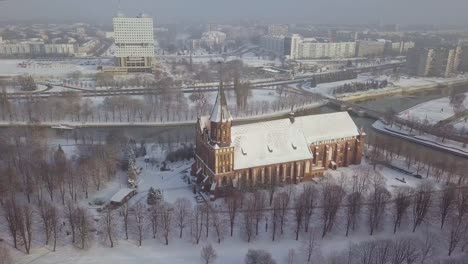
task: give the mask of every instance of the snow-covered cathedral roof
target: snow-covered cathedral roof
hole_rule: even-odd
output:
[[[222,83],[220,83],[220,85],[216,99],[215,105],[214,106],[210,117],[210,121],[215,122],[223,122],[232,121],[232,117],[228,109],[227,104],[226,98],[224,92]]]
[[[347,112],[334,113],[299,117],[295,117],[293,123],[289,118],[264,122],[233,126],[231,130],[232,145],[234,148],[234,169],[236,170],[294,161],[304,160],[313,158],[313,154],[310,152],[309,145],[315,143],[320,144],[327,140],[338,139],[342,139],[359,135],[359,131],[354,122]]]

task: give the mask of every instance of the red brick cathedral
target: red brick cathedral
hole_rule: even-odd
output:
[[[343,112],[299,117],[292,116],[283,119],[242,125],[232,125],[233,119],[228,109],[226,99],[221,82],[213,110],[210,116],[203,116],[198,119],[196,129],[196,140],[195,161],[192,172],[197,175],[200,183],[206,188],[215,193],[229,187],[242,189],[260,185],[291,183],[298,183],[322,175],[328,169],[334,169],[354,164],[360,164],[361,160],[365,134],[359,130],[347,112]]]

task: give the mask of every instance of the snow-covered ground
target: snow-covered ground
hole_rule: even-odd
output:
[[[247,53],[242,56],[231,56],[221,57],[223,56],[215,57],[193,57],[193,63],[197,63],[199,64],[203,63],[207,63],[210,61],[224,60],[228,61],[237,60],[242,60],[245,65],[248,66],[252,67],[271,66],[271,65],[276,66],[280,66],[282,62],[278,59],[274,60],[271,60],[265,57],[265,58],[260,57],[260,58],[251,53]]]
[[[415,106],[400,113],[398,117],[405,119],[415,119],[421,121],[427,120],[430,124],[434,124],[440,121],[447,119],[451,117],[455,114],[453,107],[450,103],[449,97],[445,97],[433,100]],[[468,108],[468,99],[465,99],[463,105],[464,103],[465,108]],[[468,93],[465,94],[468,96]]]
[[[466,80],[468,81],[468,75],[460,75],[456,77],[450,78],[419,77],[415,77],[401,76],[399,80],[392,80],[391,76],[383,75],[376,77],[366,73],[363,74],[359,74],[357,78],[353,79],[335,82],[325,83],[319,84],[313,88],[307,86],[303,86],[313,92],[315,92],[327,97],[332,96],[334,97],[333,92],[336,88],[343,86],[345,84],[360,83],[364,83],[368,81],[375,80],[388,80],[389,83],[387,87],[379,89],[364,91],[360,91],[355,93],[351,93],[337,94],[336,97],[344,98],[362,94],[365,95],[370,95],[373,93],[378,93],[405,88],[419,87],[428,86]]]
[[[97,66],[93,65],[81,65],[73,61],[48,61],[20,60],[0,60],[0,75],[16,75],[27,74],[35,76],[45,76],[62,77],[73,72],[79,71],[85,74],[90,73],[97,73]],[[24,68],[18,64],[23,64],[24,62]]]
[[[211,242],[218,256],[216,263],[233,264],[243,263],[244,257],[248,249],[263,249],[271,253],[278,263],[284,263],[290,249],[295,249],[297,263],[305,263],[305,254],[303,250],[305,234],[301,234],[299,241],[294,240],[293,229],[294,225],[293,216],[289,215],[284,235],[278,235],[276,241],[271,241],[271,232],[265,232],[264,220],[261,222],[259,235],[248,244],[242,236],[242,216],[238,217],[233,238],[227,234],[221,244],[217,244],[214,231],[210,232],[210,238],[203,238],[199,245],[191,242],[188,233],[180,240],[176,231],[171,235],[169,245],[165,246],[160,238],[154,239],[150,238],[150,231],[149,227],[142,246],[138,246],[135,240],[119,240],[115,248],[109,248],[96,241],[87,251],[79,250],[69,245],[60,245],[55,253],[45,247],[34,245],[31,255],[25,255],[16,250],[12,251],[17,264],[43,264],[62,263],[95,264],[154,263],[159,264],[174,263],[201,263],[200,256],[201,247]],[[160,172],[158,168],[150,168],[139,158],[137,162],[138,167],[143,167],[138,190],[139,194],[130,200],[130,205],[139,202],[146,203],[146,191],[151,186],[162,190],[166,201],[173,203],[175,199],[185,197],[196,204],[190,186],[180,178],[189,167],[191,162],[178,162],[168,165],[173,171],[165,172]],[[366,225],[362,225],[348,237],[344,236],[344,225],[338,224],[328,236],[322,239],[318,238],[318,246],[324,256],[346,248],[349,244],[370,239]],[[420,180],[382,166],[377,166],[377,171],[383,175],[388,189],[392,192],[396,187],[401,186],[416,187],[427,179]],[[372,168],[364,160],[363,165],[349,167],[330,172],[328,176],[337,181],[344,177],[349,181],[357,170],[365,171]],[[123,186],[125,178],[122,173],[118,178],[88,199],[101,198],[108,199]],[[374,238],[395,237],[392,233],[390,223],[374,236]],[[312,227],[321,228],[320,214],[315,212],[312,222]],[[317,179],[317,183],[308,182],[295,185],[295,189],[299,191],[304,184],[311,184],[319,188],[323,179]],[[396,237],[407,234],[403,231],[397,233]],[[162,155],[161,150],[156,150],[154,155]],[[408,229],[410,225],[402,225],[403,230]],[[352,186],[344,182],[344,188]],[[396,179],[405,179],[406,184]],[[88,200],[82,203],[87,204]]]

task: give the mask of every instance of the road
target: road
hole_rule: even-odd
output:
[[[279,87],[286,87],[290,85],[299,84],[309,81],[321,75],[325,75],[347,71],[354,71],[361,72],[364,70],[369,70],[376,69],[380,70],[385,69],[389,69],[402,66],[403,62],[395,62],[384,64],[357,68],[355,67],[347,69],[330,71],[319,73],[312,73],[285,79],[277,80],[264,80],[251,82],[252,89],[273,90]],[[96,90],[92,90],[67,86],[62,86],[54,85],[54,87],[67,88],[71,90],[77,90],[84,97],[108,96],[131,95],[162,94],[163,90],[156,88],[140,88],[118,89]],[[52,96],[63,96],[65,92],[61,91],[56,92],[47,90],[34,93],[28,92],[20,92],[8,93],[8,99],[24,99],[33,97],[38,98],[46,98]],[[201,84],[183,87],[181,89],[183,93],[191,93],[202,90],[206,92],[217,91],[218,87],[218,83],[212,83],[210,84]],[[225,87],[228,90],[234,88],[234,84],[226,84]]]

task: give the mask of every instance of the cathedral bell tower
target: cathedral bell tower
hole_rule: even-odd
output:
[[[232,117],[228,109],[227,104],[226,98],[224,93],[222,80],[220,84],[215,104],[212,111],[210,118],[211,125],[210,138],[212,145],[216,144],[220,147],[225,147],[230,146],[231,142],[231,133]]]

